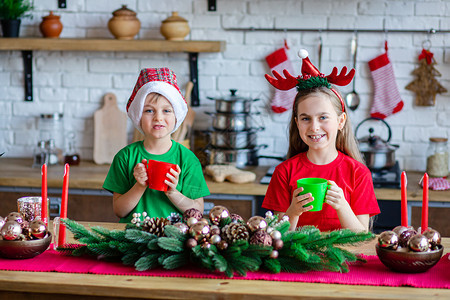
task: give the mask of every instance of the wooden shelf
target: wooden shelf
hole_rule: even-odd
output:
[[[22,51],[24,66],[24,75],[25,101],[33,101],[32,66],[32,51],[38,50],[49,51],[95,51],[118,52],[185,52],[189,54],[190,79],[194,84],[191,103],[192,106],[199,106],[198,69],[198,53],[205,52],[221,52],[225,50],[225,41],[194,41],[190,40],[184,41],[152,40],[127,40],[105,39],[55,38],[0,38],[0,50],[17,50]]]
[[[58,39],[44,38],[0,38],[0,50],[31,50],[66,51],[112,51],[135,52],[143,51],[156,52],[190,52],[194,53],[207,52],[220,52],[225,50],[225,41],[179,41],[157,40],[127,40],[105,39],[87,39],[65,38]]]

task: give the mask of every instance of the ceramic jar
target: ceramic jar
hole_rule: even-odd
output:
[[[113,17],[108,21],[108,28],[111,33],[116,39],[123,40],[132,40],[138,33],[140,29],[141,24],[139,20],[136,16],[136,12],[132,11],[133,10],[128,9],[126,5],[122,5],[120,9],[116,10],[112,13]]]
[[[42,21],[39,26],[39,28],[42,34],[45,38],[58,38],[63,30],[63,26],[60,20],[60,16],[54,15],[52,11],[51,10],[48,16],[46,16],[42,17]]]
[[[164,20],[162,22],[160,29],[161,34],[168,40],[179,41],[183,40],[189,34],[190,30],[187,20],[179,16],[178,12],[174,11],[171,16]]]

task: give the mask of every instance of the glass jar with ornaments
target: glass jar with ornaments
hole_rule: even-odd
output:
[[[426,171],[430,177],[445,177],[448,175],[449,167],[449,153],[447,145],[448,138],[443,138],[431,137],[429,140],[429,145],[427,151],[427,162]]]

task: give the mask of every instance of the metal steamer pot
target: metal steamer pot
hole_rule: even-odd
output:
[[[209,131],[211,145],[217,148],[236,149],[243,149],[245,148],[250,149],[256,148],[257,132],[265,128],[261,127],[260,128],[252,129],[241,131]]]
[[[266,145],[259,145],[252,149],[227,149],[211,148],[207,150],[209,157],[209,164],[230,164],[240,168],[247,166],[257,166],[259,157],[258,157],[257,153],[259,149],[268,147]]]
[[[260,114],[259,112],[251,113],[227,113],[215,112],[217,113],[209,112],[204,112],[214,117],[212,122],[212,126],[217,130],[238,131],[243,131],[252,129],[252,116]]]
[[[239,114],[242,113],[249,113],[251,109],[251,103],[260,99],[255,99],[240,97],[236,95],[237,90],[235,89],[230,90],[231,95],[223,98],[218,98],[206,97],[209,99],[215,101],[216,112],[223,113]]]
[[[374,135],[374,131],[373,127],[369,128],[369,135],[359,139],[358,138],[360,150],[364,157],[367,165],[370,169],[376,170],[383,169],[387,169],[395,165],[396,160],[395,157],[395,150],[399,148],[399,145],[394,145],[389,143],[392,134],[390,126],[382,119],[376,118],[371,117],[364,120],[356,126],[355,134],[356,138],[358,130],[363,123],[370,120],[380,121],[387,127],[388,131],[388,136],[387,140],[384,140],[378,136]]]

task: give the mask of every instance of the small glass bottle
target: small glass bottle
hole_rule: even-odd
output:
[[[426,171],[430,177],[447,177],[449,170],[449,153],[447,145],[448,138],[437,138],[433,137],[429,139],[429,146],[427,150],[427,166]]]
[[[68,146],[66,152],[64,156],[64,163],[68,163],[70,165],[79,165],[80,161],[80,157],[76,149],[75,144],[75,134],[71,131],[68,135]]]
[[[47,146],[48,164],[50,165],[54,165],[58,164],[58,151],[56,147],[55,146],[55,141],[52,139],[51,139],[47,141]]]
[[[42,141],[38,141],[36,148],[34,150],[33,159],[34,157],[33,163],[33,167],[40,167],[44,164],[48,164],[48,159],[46,145],[45,141],[41,140]]]

